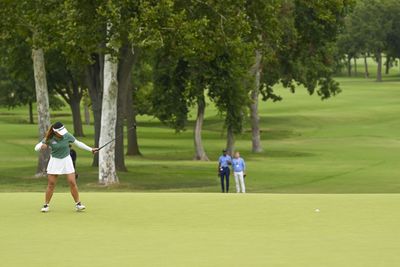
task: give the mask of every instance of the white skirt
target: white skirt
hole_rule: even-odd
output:
[[[73,164],[72,159],[70,155],[66,157],[61,159],[52,157],[51,156],[47,167],[47,174],[58,175],[75,173],[75,170]]]

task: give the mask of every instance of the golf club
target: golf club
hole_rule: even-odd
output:
[[[101,150],[103,148],[112,142],[119,138],[123,136],[123,133],[119,135],[113,139],[109,141],[103,145],[98,148],[97,151]],[[133,129],[136,129],[136,124],[133,124],[135,125],[127,129],[127,133],[128,132]]]

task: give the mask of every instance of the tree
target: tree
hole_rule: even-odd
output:
[[[37,105],[38,117],[39,139],[43,137],[50,125],[50,120],[48,95],[44,55],[44,48],[48,47],[50,36],[54,37],[53,27],[54,23],[54,17],[57,12],[59,5],[58,1],[53,0],[49,1],[40,0],[35,2],[22,0],[20,1],[10,1],[2,2],[2,6],[0,10],[2,19],[0,27],[2,34],[1,39],[12,39],[18,36],[25,39],[31,48],[32,55]],[[41,176],[45,174],[50,151],[40,151],[37,169],[36,176]]]
[[[268,1],[246,1],[246,8],[251,29],[249,40],[255,43],[254,53],[255,55],[253,64],[250,70],[250,75],[254,78],[254,82],[249,84],[250,92],[250,120],[252,132],[252,151],[256,153],[262,152],[261,137],[259,124],[258,105],[261,87],[264,86],[262,80],[261,81],[263,70],[267,67],[265,63],[272,59],[276,56],[276,52],[280,46],[284,45],[282,38],[284,29],[288,26],[284,18],[286,14],[282,14],[285,7],[285,2],[279,1]]]
[[[110,1],[103,6],[103,9],[100,14],[104,16],[107,22],[107,42],[106,46],[109,50],[106,52],[104,60],[104,82],[101,119],[101,126],[99,143],[103,144],[115,138],[117,118],[118,81],[118,59],[116,55],[120,45],[118,41],[119,36],[119,32],[113,28],[115,24],[117,28],[121,11],[119,6],[113,5]],[[113,142],[99,151],[99,183],[107,185],[117,183],[119,183],[116,171],[115,162],[115,143]]]
[[[0,76],[0,89],[1,93],[0,104],[12,108],[22,105],[28,105],[29,111],[29,123],[34,125],[33,110],[33,104],[36,100],[34,86],[35,86],[34,81],[32,61],[30,57],[31,51],[29,45],[21,39],[19,35],[14,38],[9,40],[2,40],[0,44],[0,69],[1,67]]]
[[[83,96],[83,91],[85,90],[84,79],[84,72],[81,65],[76,64],[74,67],[63,54],[61,50],[57,49],[48,50],[48,58],[46,61],[49,70],[46,72],[48,73],[49,87],[57,92],[65,101],[70,107],[72,113],[74,134],[76,136],[84,136],[82,123],[80,103]]]
[[[205,100],[205,88],[209,98],[216,103],[221,115],[225,117],[225,128],[231,137],[234,132],[240,133],[245,113],[242,107],[248,102],[244,82],[247,72],[238,66],[248,66],[248,47],[243,38],[249,29],[246,20],[242,1],[216,2],[190,1],[179,1],[175,6],[177,13],[184,14],[183,23],[179,23],[179,28],[164,37],[164,45],[157,53],[156,64],[154,68],[155,78],[153,96],[153,106],[155,110],[155,115],[162,121],[173,127],[177,131],[185,130],[187,123],[187,115],[190,107],[197,105],[197,114],[194,132],[195,159],[208,160],[201,142],[201,128],[204,120]],[[219,82],[216,76],[226,83]]]
[[[363,40],[363,46],[365,46],[367,51],[374,55],[374,57],[378,64],[376,81],[382,81],[382,55],[388,48],[388,37],[392,25],[392,21],[388,15],[390,12],[388,9],[388,4],[392,1],[372,0],[365,0],[361,1],[358,1],[353,13],[351,17],[354,29],[351,31],[357,34],[359,40]]]
[[[345,17],[353,1],[316,1],[296,0],[292,1],[273,1],[269,3],[253,1],[248,2],[248,10],[252,28],[250,39],[257,44],[255,54],[262,53],[261,62],[258,56],[253,67],[253,72],[256,87],[252,92],[252,100],[253,104],[251,107],[253,149],[254,153],[262,149],[256,144],[260,142],[257,114],[257,90],[262,94],[264,100],[278,101],[282,98],[273,92],[273,86],[278,83],[288,88],[294,93],[297,85],[303,85],[311,95],[316,92],[323,100],[340,92],[338,85],[332,77],[334,71],[335,41]],[[258,19],[267,17],[268,13],[271,19],[265,20]],[[260,74],[257,70],[262,69]],[[261,66],[256,68],[257,64]]]
[[[389,0],[387,6],[386,19],[391,21],[389,22],[391,22],[389,31],[387,37],[387,43],[388,45],[386,53],[392,59],[392,63],[396,58],[400,58],[400,23],[398,19],[398,15],[400,11],[400,3],[397,1],[393,0]],[[390,63],[389,60],[388,63]],[[388,67],[387,70],[388,72]]]
[[[56,46],[67,59],[71,66],[79,66],[78,76],[84,76],[82,83],[81,88],[87,88],[90,99],[94,120],[94,146],[98,148],[99,144],[103,91],[104,54],[106,49],[106,29],[107,17],[103,16],[99,14],[107,1],[92,1],[64,0],[63,7],[58,13],[58,29],[59,37],[56,41]],[[98,166],[98,154],[94,154],[92,166]]]

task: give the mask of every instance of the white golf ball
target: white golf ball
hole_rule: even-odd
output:
[[[315,208],[315,212],[319,212],[321,211],[317,208],[316,210]]]

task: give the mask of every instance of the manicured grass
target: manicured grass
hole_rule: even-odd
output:
[[[25,266],[38,267],[50,265],[59,267],[82,266],[106,267],[111,266],[171,266],[175,267],[198,266],[306,266],[350,266],[355,267],[398,266],[400,262],[399,249],[400,230],[398,226],[400,217],[397,212],[400,201],[400,195],[336,194],[323,195],[317,194],[248,194],[142,193],[85,193],[81,196],[89,208],[84,212],[78,213],[73,210],[73,203],[68,193],[55,194],[49,213],[43,214],[38,211],[44,194],[34,193],[2,193],[0,197],[0,208],[4,215],[0,221],[0,246],[2,266],[15,267]],[[317,207],[321,212],[314,212]]]
[[[282,88],[275,89],[285,98],[281,103],[260,102],[261,127],[264,152],[260,154],[251,153],[250,128],[247,124],[242,135],[236,137],[236,147],[245,159],[248,167],[247,187],[249,192],[294,193],[400,193],[398,154],[400,147],[400,140],[398,136],[400,129],[400,106],[398,102],[400,95],[400,81],[396,73],[392,70],[392,76],[386,76],[384,82],[378,83],[372,79],[354,78],[337,78],[344,92],[331,99],[322,102],[317,96],[310,96],[300,87],[294,95]],[[77,169],[80,174],[79,183],[81,191],[124,191],[219,192],[219,183],[216,173],[216,161],[225,142],[222,120],[211,103],[207,107],[203,135],[204,143],[210,162],[193,162],[193,114],[187,131],[177,134],[150,116],[138,117],[138,134],[142,157],[127,157],[126,162],[129,172],[119,172],[120,185],[108,187],[100,187],[97,183],[97,168],[91,167],[92,158],[90,154],[78,149],[78,163]],[[12,110],[0,109],[0,159],[0,191],[43,191],[47,180],[32,178],[36,167],[37,155],[32,149],[37,140],[37,126],[26,124],[27,111],[25,107]],[[72,121],[67,107],[60,111],[52,112],[52,121],[61,120],[72,130]],[[91,146],[93,143],[93,125],[83,127],[87,137],[79,138]],[[64,192],[68,189],[65,179],[61,179],[56,192]]]
[[[37,126],[27,124],[27,111],[25,107],[12,110],[0,109],[0,208],[3,214],[0,224],[0,240],[1,264],[8,267],[75,266],[172,266],[176,267],[197,266],[350,266],[355,267],[396,266],[400,264],[399,226],[400,217],[397,212],[400,202],[400,190],[398,157],[400,146],[398,134],[400,130],[399,78],[394,74],[381,83],[359,78],[338,78],[344,93],[326,101],[320,101],[317,96],[308,96],[301,87],[294,96],[281,88],[276,88],[285,98],[280,103],[260,102],[260,110],[264,153],[251,154],[250,130],[247,124],[243,134],[237,137],[236,147],[247,161],[248,175],[246,182],[248,194],[219,194],[219,182],[216,176],[216,161],[225,143],[222,121],[211,103],[207,106],[203,137],[205,147],[211,162],[193,162],[192,121],[188,131],[178,134],[149,116],[138,117],[138,136],[143,157],[127,157],[126,162],[129,172],[119,174],[121,184],[103,188],[97,184],[97,169],[91,166],[91,155],[78,149],[78,167],[81,198],[88,208],[86,212],[76,213],[64,178],[60,179],[48,214],[39,213],[40,206],[43,202],[46,178],[34,179],[37,155],[32,149],[37,140]],[[52,120],[62,120],[71,131],[72,123],[68,108],[52,113]],[[91,145],[93,141],[93,126],[85,126],[85,137],[80,139]]]

